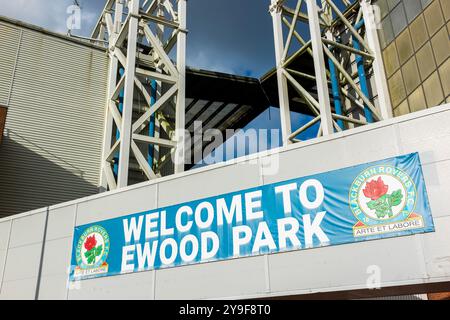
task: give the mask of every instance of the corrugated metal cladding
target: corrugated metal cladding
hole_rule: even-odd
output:
[[[99,178],[106,95],[108,61],[105,51],[19,25],[0,21],[0,104],[9,104],[4,140],[0,148],[0,217],[78,198],[96,193]]]
[[[14,70],[15,62],[17,54],[19,38],[20,38],[20,29],[10,27],[6,25],[0,24],[0,35],[1,33],[0,41],[1,45],[0,46],[0,104],[6,105],[8,102],[9,93],[11,88],[11,82]]]

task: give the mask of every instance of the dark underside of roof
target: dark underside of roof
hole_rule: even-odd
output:
[[[186,75],[186,128],[190,133],[192,138],[194,135],[194,122],[199,121],[201,122],[203,133],[208,129],[219,129],[222,133],[222,137],[226,137],[226,129],[232,129],[236,130],[244,127],[270,106],[270,101],[263,89],[259,80],[255,78],[244,77],[203,70],[188,68]],[[203,141],[203,150],[211,142]],[[187,165],[186,169],[190,169],[194,164]],[[191,151],[196,141],[192,141]]]
[[[218,124],[222,125],[227,124],[227,128],[241,128],[269,107],[270,103],[258,79],[238,76],[202,70],[198,70],[189,68],[187,71],[186,82],[186,127],[189,128],[190,123],[194,120],[203,121],[203,126],[208,126],[207,120],[211,120],[216,116],[213,128],[217,128]],[[230,111],[225,114],[224,110]]]
[[[240,129],[244,127],[269,107],[279,107],[276,69],[271,70],[261,79],[232,75],[210,71],[187,68],[186,81],[186,128],[194,137],[194,121],[201,121],[204,133],[208,128],[220,129],[224,138],[226,129]],[[314,74],[312,59],[303,57],[292,61],[289,67],[310,74]],[[298,98],[292,98],[290,102],[290,111],[306,114],[311,114],[310,109]],[[308,92],[315,92],[315,81],[303,78],[295,78]],[[299,97],[293,87],[289,85],[289,97]],[[209,142],[203,142],[204,149]],[[190,169],[191,165],[185,169]]]
[[[245,126],[270,106],[279,108],[279,102],[276,70],[272,69],[260,79],[233,75],[203,70],[187,68],[186,95],[186,124],[188,129],[194,120],[203,121],[203,126],[208,125],[205,121],[215,119],[216,123],[211,127],[218,128],[217,124],[226,124],[226,128],[241,128]],[[314,75],[313,59],[308,55],[304,55],[293,60],[287,67],[296,70],[300,70],[304,73]],[[293,86],[289,85],[290,111],[306,114],[311,114],[310,108],[299,98],[294,98],[299,96]],[[304,77],[293,76],[299,83],[314,96],[316,91],[315,86],[315,81]],[[228,109],[229,113],[220,112]],[[233,109],[230,105],[236,105]]]

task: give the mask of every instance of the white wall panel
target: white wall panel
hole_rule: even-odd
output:
[[[3,279],[4,283],[8,281],[19,280],[36,277],[38,276],[39,267],[40,263],[42,243],[36,243],[36,244],[30,245],[14,248],[10,248],[8,251],[5,269]]]
[[[261,294],[266,291],[266,280],[264,256],[253,257],[193,265],[181,267],[157,270],[156,277],[156,299],[213,299],[243,296],[256,293]]]
[[[7,220],[0,222],[0,250],[6,250],[8,246],[8,244],[10,233],[11,221]]]
[[[3,281],[4,271],[6,263],[10,233],[12,222],[12,221],[5,220],[7,221],[0,222],[0,294]]]
[[[431,234],[424,235],[422,240],[423,242],[423,248],[426,266],[427,266],[428,276],[433,278],[440,277],[450,277],[450,251],[449,247],[450,241],[450,217],[442,217],[438,218],[435,218],[436,232]]]
[[[138,188],[131,191],[117,192],[110,195],[105,194],[101,196],[93,197],[92,199],[86,200],[78,204],[77,208],[76,225],[81,225],[97,221],[104,220],[144,211],[156,208],[157,198],[157,185],[151,185],[144,188]]]
[[[344,157],[328,157],[327,161],[332,161],[342,164],[345,158],[345,166],[350,166],[384,159],[396,156],[402,154],[401,150],[398,143],[400,138],[398,132],[397,127],[394,125],[381,128],[375,124],[367,127],[348,131],[344,133],[345,138],[343,139],[344,145]],[[370,127],[376,127],[373,129]]]
[[[444,161],[423,165],[423,169],[424,177],[426,184],[427,191],[429,198],[430,204],[434,217],[450,216],[450,207],[449,203],[450,189],[450,160]]]
[[[1,286],[3,275],[6,259],[7,254],[7,250],[0,250],[0,288],[1,290]]]
[[[450,112],[441,112],[427,116],[427,120],[418,118],[407,121],[401,122],[398,124],[400,137],[399,145],[401,153],[420,152],[422,164],[426,164],[450,159]]]
[[[340,287],[349,289],[358,288],[365,288],[373,267],[379,269],[381,277],[381,283],[397,282],[412,280],[418,280],[426,277],[424,262],[421,256],[417,254],[420,250],[419,243],[414,237],[396,238],[393,242],[392,238],[361,243],[348,244],[330,247],[270,255],[269,257],[271,288],[273,292],[297,290],[307,293],[333,291]]]
[[[0,294],[0,300],[31,300],[35,299],[35,295],[37,280],[36,278],[27,278],[29,279],[24,279],[12,281],[4,282]]]
[[[42,276],[41,280],[41,284],[39,290],[39,300],[67,300],[67,293],[69,284],[68,279],[68,275],[66,274],[63,275]]]
[[[70,268],[70,263],[72,247],[72,236],[69,237],[46,241],[45,245],[39,292],[39,299],[67,299],[67,292],[69,283],[68,280]]]
[[[260,170],[258,159],[251,162],[238,163],[234,165],[221,166],[215,170],[213,176],[202,173],[196,173],[187,175],[181,179],[169,179],[158,184],[158,206],[162,207],[217,195],[254,187],[261,185]]]
[[[139,272],[141,273],[128,274],[119,276],[115,276],[111,278],[100,278],[87,280],[79,282],[79,287],[76,287],[69,290],[69,299],[74,300],[105,299],[152,299],[153,295],[153,277],[152,272]]]
[[[46,241],[44,251],[42,274],[43,276],[58,275],[69,275],[69,269],[71,253],[72,245],[72,237],[67,237],[69,238],[65,238],[54,240]]]
[[[11,248],[32,244],[43,241],[45,222],[46,215],[46,211],[38,213],[34,213],[25,217],[18,218],[13,220],[11,230],[11,234],[9,246]]]
[[[333,160],[343,159],[345,155],[344,144],[343,140],[338,138],[334,139],[322,139],[315,143],[306,143],[302,146],[297,147],[290,150],[268,156],[272,165],[265,164],[268,167],[263,169],[263,174],[264,184],[268,184],[291,179],[294,177],[301,177],[342,168],[341,163]],[[327,154],[332,154],[333,158],[330,160]],[[279,171],[272,171],[275,167],[279,167]]]
[[[67,206],[53,208],[51,207],[49,211],[46,240],[48,241],[73,236],[73,230],[75,219],[76,209],[76,205],[71,205]]]

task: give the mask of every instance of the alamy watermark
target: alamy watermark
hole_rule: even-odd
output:
[[[66,288],[69,290],[80,290],[82,289],[81,280],[79,279],[75,279],[77,280],[70,279],[70,275],[73,274],[73,273],[75,269],[77,267],[72,265],[67,268],[66,273],[68,277],[67,276]]]
[[[366,270],[366,275],[367,273],[368,277],[366,280],[366,287],[369,289],[380,289],[381,287],[381,270],[380,266],[376,265],[369,265]]]
[[[204,130],[203,125],[201,121],[195,121],[193,125],[193,132],[185,130],[175,132],[174,139],[179,143],[184,142],[184,150],[175,150],[171,155],[171,160],[175,165],[183,163],[188,165],[201,166],[210,165],[225,162],[229,164],[239,163],[261,165],[264,175],[274,175],[278,173],[279,169],[279,156],[277,152],[271,152],[271,150],[280,147],[281,138],[279,129],[257,129],[253,128],[243,129],[226,129],[224,132],[216,128],[211,128]]]
[[[67,7],[66,12],[69,15],[66,20],[66,26],[69,31],[70,32],[74,30],[80,30],[81,28],[81,10],[80,6],[74,4]]]

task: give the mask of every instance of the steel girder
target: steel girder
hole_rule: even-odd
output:
[[[346,0],[322,0],[320,5],[314,0],[295,0],[296,8],[290,8],[285,0],[271,0],[270,10],[273,20],[274,37],[283,142],[287,144],[300,141],[295,137],[317,123],[320,123],[318,136],[327,135],[370,122],[392,118],[392,111],[377,33],[376,11],[369,0],[350,1]],[[293,132],[291,127],[289,102],[300,97],[305,101],[315,116],[310,122]],[[293,60],[300,58],[304,54],[312,55],[314,63],[314,74],[308,74],[303,70],[296,70],[289,67]],[[309,92],[300,83],[299,78],[315,79],[317,92]],[[289,86],[295,89],[299,97],[289,97]],[[291,54],[293,41],[297,41],[297,50]],[[303,36],[301,28],[309,30],[309,36]],[[283,26],[287,32],[287,37],[283,32]],[[378,99],[378,107],[374,101]]]
[[[168,149],[173,161],[175,174],[184,170],[185,89],[186,25],[186,0],[161,0],[145,1],[141,7],[138,0],[108,0],[101,16],[92,34],[92,38],[102,43],[106,40],[110,58],[106,112],[100,184],[103,190],[112,190],[129,185],[129,171],[139,169],[150,180],[161,176],[157,158],[164,156],[160,149]],[[155,134],[149,133],[148,128],[151,121],[155,127]],[[149,84],[153,82],[157,84],[157,93],[153,92]],[[151,147],[154,151],[154,158],[144,153]],[[138,165],[129,163],[132,158]]]

